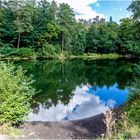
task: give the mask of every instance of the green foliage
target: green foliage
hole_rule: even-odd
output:
[[[120,42],[118,44],[117,52],[120,53],[124,54],[127,53],[131,54],[135,51],[136,53],[136,46],[134,40],[134,35],[133,37],[134,32],[133,27],[133,22],[132,20],[128,18],[125,18],[120,20],[121,24],[120,25],[119,34]]]
[[[137,138],[137,137],[140,132],[140,125],[139,121],[140,115],[140,100],[139,102],[140,96],[134,92],[133,94],[134,95],[130,97],[128,101],[124,107],[121,111],[120,116],[118,120],[116,125],[117,131],[116,135],[114,137],[117,139],[121,139],[123,140],[128,139]]]
[[[1,47],[0,50],[0,55],[8,55],[13,51],[14,53],[15,49],[8,47]]]
[[[74,12],[70,7],[68,4],[63,3],[61,4],[60,5],[58,13],[58,22],[60,33],[59,37],[60,39],[61,48],[62,52],[64,50],[69,50],[67,51],[71,52],[72,39],[74,34],[72,34],[76,31],[73,29],[77,29],[75,28],[74,27],[76,23]]]
[[[138,56],[140,53],[140,40],[139,42],[140,34],[140,0],[133,0],[128,8],[128,10],[132,12],[132,14],[133,20],[132,18],[133,22],[133,33],[134,39],[133,40],[135,43],[136,49],[134,49],[134,54],[135,52]],[[136,53],[137,50],[138,53]]]
[[[0,104],[1,104],[0,111],[0,124],[8,123],[13,124],[17,124],[25,119],[25,118],[28,113],[30,108],[30,104],[29,102],[32,96],[35,92],[31,85],[34,82],[31,80],[32,79],[25,76],[25,71],[23,71],[21,67],[17,68],[12,64],[8,63],[5,63],[1,62],[0,65]]]
[[[139,83],[139,69],[140,69],[139,65],[135,65],[134,71],[133,71],[135,78],[135,82],[134,87],[136,87],[132,90],[133,91],[129,93],[129,97],[127,102],[124,107],[121,111],[122,111],[121,119],[117,121],[120,123],[118,124],[117,125],[117,132],[118,130],[117,138],[128,139],[133,138],[137,138],[137,137],[140,132],[140,125],[139,121],[140,115],[140,100],[139,85],[140,81]]]
[[[129,100],[128,104],[126,105],[125,109],[128,115],[128,118],[132,121],[133,121],[134,124],[139,124],[140,112],[140,96],[139,95],[135,94],[138,96],[134,96],[134,98],[132,95],[133,98]]]
[[[135,79],[134,77],[135,81],[134,88],[132,91],[132,92],[129,93],[129,96],[128,101],[123,110],[124,111],[128,114],[125,115],[127,116],[127,120],[129,121],[131,126],[133,126],[131,130],[132,133],[133,131],[133,136],[136,132],[140,132],[140,125],[139,121],[140,115],[140,95],[139,91],[140,87],[139,84],[140,86],[140,79],[139,81],[140,73],[140,65],[138,64],[136,65],[135,66],[133,73],[135,73],[134,75]]]
[[[29,48],[30,45],[34,50],[38,52],[46,45],[43,44],[48,44],[56,46],[56,49],[52,49],[51,53],[51,54],[46,54],[52,56],[52,52],[57,50],[60,51],[57,46],[61,46],[61,54],[64,51],[74,55],[86,53],[110,53],[129,54],[139,56],[140,54],[140,40],[139,42],[140,34],[140,24],[139,20],[140,16],[140,1],[133,0],[128,8],[132,13],[132,18],[125,18],[120,20],[120,24],[114,23],[112,16],[108,22],[98,16],[92,19],[87,20],[81,19],[77,21],[73,10],[68,4],[62,3],[58,6],[55,1],[49,2],[46,0],[37,1],[33,0],[9,0],[5,1],[1,1],[0,16],[0,46],[8,48],[10,47],[15,48]]]
[[[129,101],[125,106],[123,109],[119,110],[119,116],[117,117],[117,121],[115,122],[115,126],[113,130],[112,127],[111,129],[111,124],[108,122],[113,121],[115,121],[115,119],[113,120],[110,119],[113,117],[107,118],[109,119],[105,118],[107,119],[107,123],[106,125],[108,126],[109,130],[111,130],[112,128],[112,130],[113,131],[109,131],[109,134],[111,135],[107,135],[106,139],[117,139],[122,140],[129,139],[133,139],[137,138],[138,135],[140,131],[140,127],[139,120],[140,115],[139,114],[140,112],[136,110],[139,110],[138,104],[136,103],[133,104],[133,103]],[[133,100],[137,102],[135,99],[136,98],[132,98]],[[134,108],[134,104],[136,105]]]
[[[134,123],[132,120],[131,121],[128,115],[128,111],[125,112],[125,111],[122,113],[121,113],[120,117],[117,124],[116,123],[117,132],[115,136],[116,139],[121,139],[123,140],[132,138],[136,138],[140,130],[138,124]]]
[[[35,54],[33,50],[34,49],[28,48],[21,48],[17,50],[17,56],[24,57],[28,57],[29,58],[34,56]]]
[[[45,57],[49,57],[47,58],[51,57],[54,57],[59,56],[61,49],[60,51],[60,46],[56,45],[46,44],[44,46],[43,44],[42,56]]]
[[[9,47],[5,48],[7,47],[4,47],[0,48],[0,53],[1,57],[13,57],[28,58],[33,58],[35,55],[35,53],[33,49],[29,48],[22,48],[18,49]]]
[[[38,43],[41,47],[42,46],[46,43],[53,43],[58,37],[58,25],[57,27],[56,23],[52,22],[54,23],[49,23],[47,24],[47,28],[46,32],[43,33],[40,37]]]
[[[128,6],[128,10],[130,10],[133,14],[133,18],[135,22],[139,22],[140,16],[140,0],[133,0],[129,7]]]
[[[86,52],[103,53],[109,53],[116,52],[116,43],[118,36],[117,29],[118,31],[118,25],[114,22],[110,22],[106,23],[106,22],[99,21],[98,25],[93,23],[90,27],[86,37]]]
[[[87,30],[86,30],[84,25],[80,22],[78,22],[75,26],[76,30],[75,28],[75,31],[73,31],[74,35],[73,33],[73,37],[71,49],[71,53],[75,54],[75,55],[79,54],[83,54],[85,50],[86,46],[86,36]]]

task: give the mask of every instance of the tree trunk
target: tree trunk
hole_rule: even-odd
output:
[[[61,50],[63,54],[64,44],[64,32],[62,32],[62,39]]]
[[[20,42],[21,34],[20,32],[18,38],[17,49],[21,48],[20,47]]]
[[[0,0],[0,9],[2,9],[2,1]]]

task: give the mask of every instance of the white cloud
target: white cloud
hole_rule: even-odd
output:
[[[101,18],[102,18],[106,17],[102,14],[98,13],[91,8],[90,4],[96,3],[96,6],[100,6],[97,2],[97,0],[56,0],[57,3],[66,3],[70,5],[73,10],[76,11],[74,12],[79,14],[76,14],[76,19],[82,19],[80,18],[84,19],[88,19],[87,20],[95,17],[98,16]]]

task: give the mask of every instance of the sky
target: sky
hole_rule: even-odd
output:
[[[110,0],[106,1],[104,0],[100,0],[93,4],[90,4],[90,6],[92,9],[93,10],[97,12],[95,13],[102,13],[107,20],[109,20],[110,16],[112,16],[114,21],[119,22],[120,19],[122,18],[129,17],[131,16],[131,12],[127,10],[127,9],[131,2],[131,0]]]
[[[126,10],[127,8],[130,4],[132,0],[56,0],[56,2],[61,3],[68,3],[75,12],[76,14],[76,19],[85,19],[87,20],[95,17],[98,16],[101,18],[106,18],[104,19],[109,20],[109,17],[112,16],[114,21],[119,22],[120,19],[123,18],[128,17],[132,14],[130,12]]]

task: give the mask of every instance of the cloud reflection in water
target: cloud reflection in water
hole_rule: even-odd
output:
[[[40,103],[39,106],[39,110],[38,114],[33,113],[32,109],[28,117],[29,118],[28,121],[52,121],[69,120],[73,120],[85,118],[97,115],[106,111],[110,108],[112,108],[115,106],[119,105],[126,100],[128,92],[128,90],[126,89],[121,91],[118,89],[116,83],[115,85],[111,87],[108,89],[105,87],[101,88],[103,89],[97,88],[96,92],[92,89],[93,90],[89,90],[84,84],[81,88],[81,86],[77,86],[74,91],[73,90],[74,95],[70,100],[68,104],[69,105],[65,105],[60,102],[56,105],[58,106],[53,106],[48,109],[44,108]],[[122,99],[119,98],[122,97]],[[119,103],[116,102],[118,101]]]

